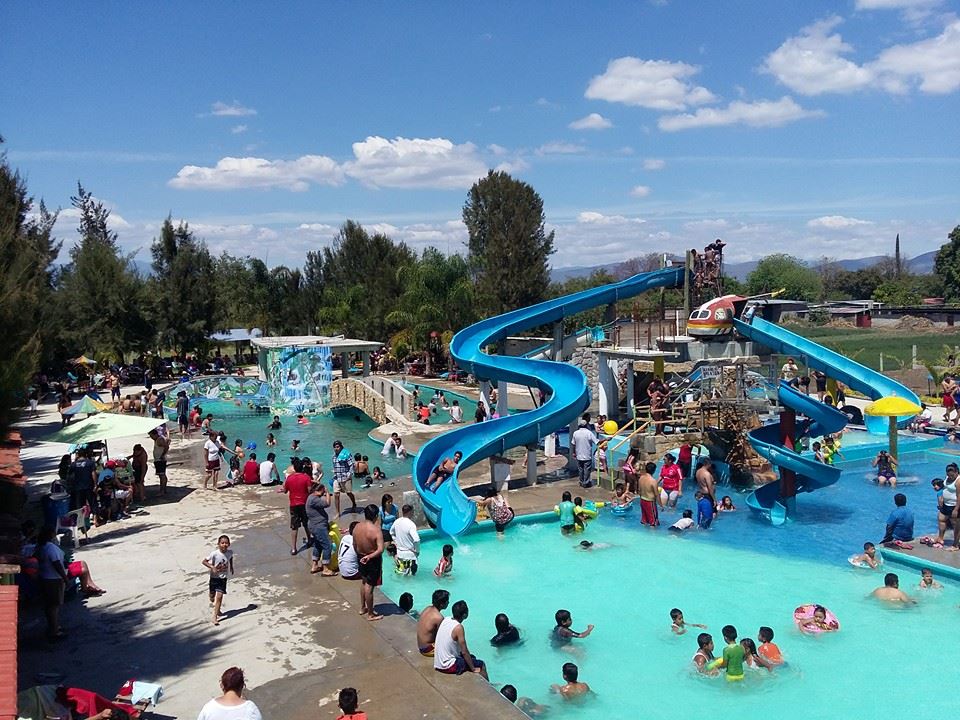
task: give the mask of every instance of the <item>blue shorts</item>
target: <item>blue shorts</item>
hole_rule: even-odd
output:
[[[469,671],[465,660],[461,657],[457,657],[453,665],[446,669],[438,669],[438,671],[447,674],[454,674],[459,675]],[[485,663],[474,656],[472,654],[471,657],[474,667],[481,669],[485,668]]]

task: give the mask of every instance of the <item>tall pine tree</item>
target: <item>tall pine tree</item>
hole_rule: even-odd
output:
[[[505,172],[490,171],[486,177],[476,182],[470,190],[463,211],[463,219],[469,234],[469,260],[476,282],[476,295],[479,305],[487,314],[498,314],[544,300],[549,283],[549,257],[554,251],[554,232],[545,233],[543,201],[529,184],[514,179]]]

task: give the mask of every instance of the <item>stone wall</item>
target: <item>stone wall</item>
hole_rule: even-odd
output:
[[[578,367],[585,373],[593,404],[596,403],[599,396],[598,382],[599,372],[599,354],[604,348],[578,347],[573,350],[569,363]],[[633,371],[633,361],[626,358],[618,358],[615,371],[618,389],[618,404],[624,400],[626,393],[626,384],[627,374]]]

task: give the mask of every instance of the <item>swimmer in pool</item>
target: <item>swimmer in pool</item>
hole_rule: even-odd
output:
[[[591,634],[595,626],[589,623],[584,631],[578,632],[571,629],[572,625],[572,617],[570,611],[563,609],[559,609],[555,614],[556,625],[552,633],[552,639],[554,644],[559,645],[566,645],[570,643],[573,638],[585,638]]]
[[[698,645],[698,649],[692,659],[698,673],[711,676],[717,675],[717,670],[709,667],[715,660],[713,653],[714,647],[714,643],[712,637],[709,633],[700,633],[697,638]]]
[[[884,578],[884,586],[876,589],[870,595],[877,599],[893,603],[916,604],[915,600],[899,589],[899,578],[897,574],[893,573],[887,573]]]
[[[828,622],[826,618],[826,609],[821,605],[815,605],[814,610],[813,617],[803,621],[800,625],[801,630],[817,632],[834,632],[839,630],[839,624],[835,621]]]
[[[877,468],[877,482],[880,486],[888,484],[893,487],[896,487],[897,483],[896,475],[898,463],[897,458],[882,449],[870,465]]]
[[[635,498],[626,488],[625,483],[616,483],[615,490],[611,498],[611,503],[613,507],[624,508]]]
[[[743,646],[737,642],[737,629],[731,625],[723,626],[722,635],[726,643],[721,658],[716,660],[709,664],[710,669],[725,668],[726,678],[730,682],[743,680],[744,674],[745,652]]]
[[[614,546],[610,543],[598,542],[594,542],[587,540],[582,540],[576,547],[576,549],[587,551],[592,551],[610,548]]]
[[[923,568],[921,571],[921,579],[919,585],[919,590],[940,589],[944,586],[934,579],[932,571],[928,568]]]
[[[876,548],[873,542],[865,542],[863,546],[864,553],[851,558],[851,563],[854,564],[866,565],[873,569],[878,569],[881,564],[881,558],[876,558]]]
[[[757,648],[754,642],[751,638],[744,638],[739,642],[744,651],[745,666],[755,670],[766,669],[768,672],[772,670],[771,664],[764,658],[758,654]]]
[[[782,654],[778,646],[773,642],[774,636],[774,631],[769,626],[761,626],[758,631],[757,636],[761,644],[758,649],[758,654],[764,658],[771,666],[781,665],[783,662]]]
[[[566,700],[583,696],[592,691],[587,683],[577,681],[579,670],[576,664],[572,663],[565,663],[562,667],[562,676],[565,683],[562,685],[555,684],[551,686],[551,691],[559,694]]]
[[[681,635],[686,633],[688,627],[694,627],[702,629],[707,629],[706,625],[695,623],[687,623],[685,622],[682,610],[674,607],[670,612],[670,616],[672,621],[671,630],[674,634]]]

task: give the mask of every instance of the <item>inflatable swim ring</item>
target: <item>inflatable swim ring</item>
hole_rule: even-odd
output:
[[[341,539],[341,536],[338,524],[334,522],[329,525],[328,536],[332,544],[333,551],[332,549],[329,565],[330,569],[334,571],[338,571],[338,550]]]
[[[800,631],[809,634],[819,634],[827,631],[818,627],[805,627],[804,623],[814,618],[814,614],[815,604],[806,604],[796,608],[794,612],[794,621]],[[825,622],[835,626],[834,631],[839,631],[840,627],[839,621],[833,613],[825,607]]]
[[[615,505],[611,507],[611,512],[615,515],[623,515],[633,510],[633,505],[636,498],[633,498],[624,505]]]
[[[848,558],[848,562],[854,567],[870,570],[874,570],[876,568],[872,568],[864,562],[858,560],[862,555],[862,553],[852,555]],[[883,565],[883,556],[879,553],[875,556],[879,567]]]

